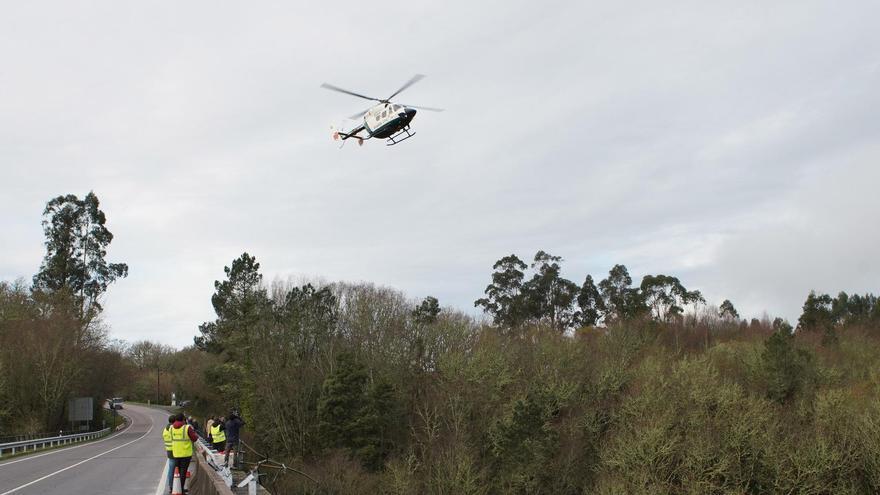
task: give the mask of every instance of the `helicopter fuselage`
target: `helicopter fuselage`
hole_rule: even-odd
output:
[[[402,105],[391,103],[382,103],[373,107],[364,114],[364,127],[371,137],[383,139],[390,137],[408,126],[416,114],[416,110]]]

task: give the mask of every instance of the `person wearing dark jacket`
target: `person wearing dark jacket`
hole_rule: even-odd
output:
[[[234,451],[233,456],[233,465],[235,462],[235,455],[239,452],[240,432],[241,429],[246,423],[239,417],[235,411],[231,411],[228,418],[225,423],[226,449],[224,459],[224,464],[229,467],[229,461],[230,451]]]
[[[186,475],[193,453],[193,445],[198,439],[196,432],[191,426],[185,423],[185,416],[182,414],[178,414],[175,421],[171,426],[170,431],[172,443],[172,452],[173,456],[172,463],[173,467],[177,468],[181,482],[181,487],[185,483]],[[169,494],[173,489],[173,483],[169,485]]]

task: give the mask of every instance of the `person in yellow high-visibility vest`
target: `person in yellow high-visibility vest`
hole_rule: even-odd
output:
[[[171,432],[170,431],[174,422],[176,421],[176,415],[170,415],[168,421],[168,425],[163,429],[162,434],[166,452],[166,455],[168,459],[167,464],[167,482],[169,487],[172,487],[173,477],[173,453]]]
[[[193,428],[189,425],[185,423],[185,417],[182,413],[175,416],[175,421],[171,427],[170,432],[172,443],[172,470],[177,467],[181,482],[182,486],[193,454],[193,443],[197,441],[198,437]],[[174,485],[169,484],[169,494]]]
[[[211,435],[214,449],[221,453],[225,451],[226,438],[225,435],[225,421],[222,417],[212,425],[211,430]]]

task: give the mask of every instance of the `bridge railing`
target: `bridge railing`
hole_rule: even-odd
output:
[[[109,427],[101,430],[97,431],[74,434],[53,436],[35,439],[31,439],[4,443],[0,444],[0,457],[3,457],[5,451],[9,455],[13,455],[19,452],[26,452],[29,450],[35,450],[46,447],[51,447],[95,439],[109,434],[111,430]]]

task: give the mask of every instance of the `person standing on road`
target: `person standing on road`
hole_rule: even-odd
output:
[[[168,419],[168,425],[165,426],[162,432],[163,440],[165,445],[166,455],[168,459],[167,464],[167,481],[169,490],[173,482],[173,469],[174,465],[173,458],[173,445],[171,434],[171,429],[173,424],[176,420],[176,415],[170,415]]]
[[[192,427],[185,423],[185,416],[182,414],[178,414],[170,430],[172,442],[173,467],[177,468],[181,482],[181,487],[185,483],[186,475],[193,453],[193,445],[199,438]],[[173,488],[173,478],[171,483],[169,483],[169,494]]]
[[[246,424],[237,414],[234,410],[230,412],[229,417],[225,423],[226,448],[224,460],[224,464],[229,467],[229,461],[230,451],[233,451],[233,464],[235,464],[235,456],[239,452],[240,430]]]
[[[226,441],[225,430],[225,418],[221,417],[216,421],[215,421],[211,429],[211,433],[213,448],[219,452],[224,454]]]

